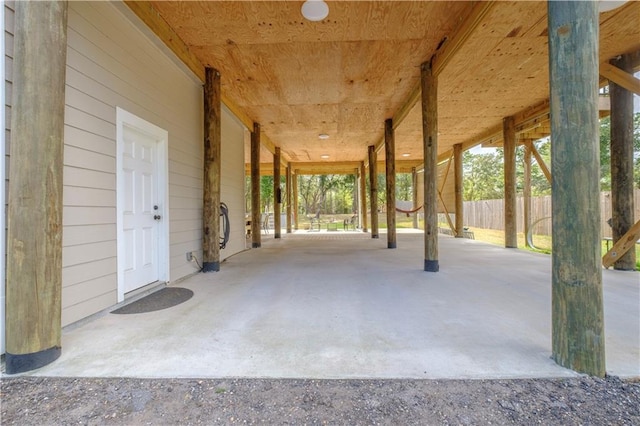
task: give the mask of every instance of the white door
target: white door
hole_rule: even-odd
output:
[[[122,170],[121,175],[123,179],[123,205],[121,211],[122,235],[124,246],[124,278],[124,292],[126,293],[159,280],[159,229],[163,218],[159,203],[158,172],[158,141],[151,136],[125,124],[123,128]]]

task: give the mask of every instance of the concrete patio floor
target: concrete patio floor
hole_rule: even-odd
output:
[[[180,378],[184,377],[357,378],[501,378],[568,377],[577,375],[551,361],[551,257],[513,249],[506,249],[476,241],[440,236],[440,273],[423,272],[423,233],[398,233],[398,249],[386,250],[386,235],[373,241],[369,234],[338,232],[309,233],[301,231],[274,241],[272,235],[263,235],[263,247],[238,254],[224,262],[219,273],[199,274],[174,285],[194,290],[194,297],[180,305],[162,311],[129,315],[108,314],[64,332],[62,356],[54,363],[31,374],[42,376],[128,377]],[[607,372],[622,377],[640,377],[640,273],[603,270],[605,313]]]

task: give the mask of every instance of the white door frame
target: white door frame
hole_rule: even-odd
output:
[[[159,223],[158,236],[158,256],[159,282],[169,282],[169,204],[168,183],[168,135],[167,131],[122,109],[117,106],[116,114],[117,155],[116,160],[117,192],[117,283],[118,303],[125,300],[124,281],[124,270],[125,266],[124,257],[126,252],[124,243],[123,226],[123,208],[125,195],[123,173],[124,126],[135,129],[150,136],[158,142],[157,150],[158,156],[157,161],[158,203],[159,209],[158,213],[163,217]]]

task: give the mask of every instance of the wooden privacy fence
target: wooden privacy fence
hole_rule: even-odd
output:
[[[504,230],[504,200],[464,201],[464,222],[465,226],[489,229]],[[531,197],[531,224],[538,222],[533,229],[533,233],[539,235],[551,235],[551,196]],[[603,238],[611,237],[611,229],[606,220],[612,217],[611,208],[611,197],[610,192],[600,192],[600,204],[602,221],[601,230]],[[517,226],[518,232],[523,232],[524,227],[523,212],[523,197],[517,197]],[[634,222],[640,220],[640,189],[635,189],[634,194],[635,218]]]

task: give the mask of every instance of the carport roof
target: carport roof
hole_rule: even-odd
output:
[[[296,162],[296,168],[324,170],[322,164],[348,165],[352,162],[366,161],[368,145],[381,145],[385,119],[393,118],[396,129],[396,152],[415,162],[422,159],[422,121],[419,97],[420,65],[433,58],[435,72],[439,75],[438,98],[438,152],[445,159],[454,144],[463,143],[466,148],[500,138],[503,117],[515,116],[519,131],[528,131],[528,138],[538,135],[532,131],[548,118],[547,2],[523,1],[477,2],[449,1],[329,1],[329,17],[319,22],[306,21],[300,13],[302,1],[153,1],[126,3],[202,79],[205,65],[220,70],[224,103],[251,129],[253,121],[261,124],[263,145],[261,162],[269,163],[274,146],[280,146],[285,162]],[[621,54],[638,51],[640,47],[640,2],[632,1],[617,9],[600,14],[600,62],[604,63]],[[320,133],[329,134],[329,140],[318,139]]]

